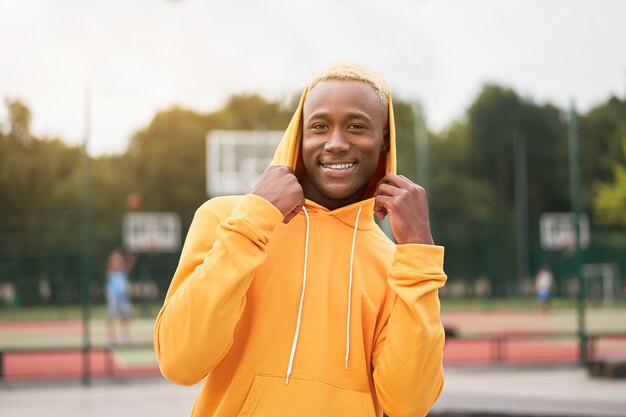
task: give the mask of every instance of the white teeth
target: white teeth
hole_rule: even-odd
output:
[[[323,167],[331,169],[341,170],[346,169],[348,169],[355,165],[356,164],[352,162],[350,163],[328,164],[323,164]]]

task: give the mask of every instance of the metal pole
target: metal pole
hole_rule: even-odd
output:
[[[82,155],[83,163],[83,180],[84,184],[83,203],[83,233],[82,256],[82,317],[83,331],[82,335],[83,343],[82,349],[83,357],[83,370],[82,381],[83,385],[90,385],[91,381],[90,354],[91,347],[90,332],[90,301],[89,292],[91,280],[91,265],[92,249],[91,245],[92,229],[91,219],[92,215],[91,210],[91,189],[90,158],[88,152],[88,146],[90,131],[90,93],[88,88],[85,93],[85,132]]]
[[[528,208],[527,185],[527,169],[526,146],[526,140],[524,135],[519,133],[514,133],[514,156],[515,190],[516,240],[517,274],[517,283],[514,293],[518,295],[520,284],[529,277],[528,248]]]
[[[430,206],[429,166],[429,153],[428,138],[425,119],[423,109],[419,103],[414,103],[412,106],[414,114],[414,131],[417,168],[417,181],[426,191]]]
[[[432,205],[432,196],[430,188],[429,148],[427,127],[426,120],[422,106],[419,102],[415,102],[412,106],[414,114],[414,130],[415,146],[417,166],[417,182],[426,192],[429,211],[429,216],[431,231],[434,238],[437,234],[437,225],[435,215],[431,209]]]
[[[577,119],[575,105],[573,99],[570,107],[568,137],[569,142],[570,193],[571,199],[573,229],[575,233],[574,269],[578,279],[577,317],[578,319],[578,332],[580,355],[580,361],[582,365],[586,365],[588,359],[586,337],[585,308],[585,292],[586,294],[585,282],[580,272],[581,260],[580,221],[581,214],[580,173],[579,141],[577,127]]]

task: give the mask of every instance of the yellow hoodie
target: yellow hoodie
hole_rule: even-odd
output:
[[[444,337],[437,289],[444,285],[443,247],[414,244],[397,245],[390,241],[373,220],[373,188],[363,201],[331,211],[307,199],[303,210],[287,225],[280,211],[263,198],[252,195],[213,198],[198,209],[189,231],[177,269],[155,325],[154,341],[161,372],[171,381],[188,386],[202,380],[202,386],[191,416],[248,416],[271,417],[382,416],[383,409],[390,417],[425,416],[440,394],[443,384],[442,356]],[[289,165],[299,174],[303,167],[300,154],[302,108],[307,89],[275,155],[273,165]],[[392,106],[389,95],[390,150],[380,159],[379,169],[371,184],[375,184],[386,172],[395,172],[395,135]]]

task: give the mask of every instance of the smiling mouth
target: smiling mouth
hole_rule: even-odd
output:
[[[325,168],[335,170],[345,170],[350,168],[357,164],[355,163],[357,162],[349,162],[345,163],[330,163],[326,164],[322,163],[320,165]]]

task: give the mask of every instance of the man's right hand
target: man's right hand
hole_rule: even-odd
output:
[[[275,206],[284,216],[283,222],[288,223],[292,218],[296,216],[304,204],[305,200],[302,188],[292,170],[286,166],[278,166],[272,165],[265,170],[250,193],[265,199]]]

